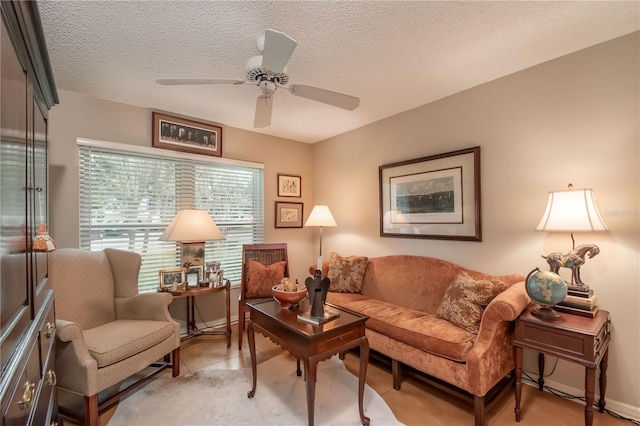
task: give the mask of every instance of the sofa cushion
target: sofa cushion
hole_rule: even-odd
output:
[[[499,294],[506,289],[506,285],[500,281],[484,279],[477,280],[462,270],[456,277],[453,283],[448,287],[441,305],[437,311],[437,316],[447,320],[473,334],[477,334],[484,310],[489,303]]]
[[[370,316],[366,323],[367,328],[421,350],[459,362],[465,362],[469,351],[474,345],[476,336],[435,315],[412,309],[399,306],[358,294],[334,293],[329,292],[327,298],[328,302]]]
[[[343,257],[334,252],[330,255],[328,275],[327,275],[330,280],[330,291],[334,292],[355,293],[361,293],[365,273],[368,261],[368,257],[356,256]]]
[[[245,296],[247,298],[269,297],[273,294],[271,290],[274,285],[280,284],[285,272],[286,261],[277,262],[266,266],[259,262],[250,260],[248,262],[248,281]]]
[[[166,321],[136,320],[116,320],[106,324],[86,330],[83,333],[87,350],[97,362],[99,369],[121,361],[126,358],[144,351],[172,336],[175,332],[174,323]]]

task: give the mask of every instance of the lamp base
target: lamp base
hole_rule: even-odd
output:
[[[540,306],[535,308],[531,311],[532,315],[545,320],[555,320],[560,318],[561,314],[552,307],[546,306]]]

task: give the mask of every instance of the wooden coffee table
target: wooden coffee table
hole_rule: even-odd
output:
[[[317,326],[297,319],[297,314],[311,310],[308,302],[305,298],[298,309],[282,309],[277,301],[246,303],[250,311],[250,321],[247,327],[248,341],[250,350],[253,378],[253,386],[247,397],[252,398],[256,393],[257,376],[255,338],[254,331],[261,333],[288,351],[298,359],[298,374],[300,376],[299,363],[302,359],[305,372],[308,414],[308,422],[310,426],[314,424],[314,413],[315,391],[318,362],[328,359],[334,355],[359,346],[360,352],[358,399],[360,417],[363,425],[369,425],[370,419],[364,415],[363,402],[364,387],[369,355],[369,346],[365,331],[365,323],[368,317],[364,315],[328,304],[327,309],[338,311],[341,316]]]

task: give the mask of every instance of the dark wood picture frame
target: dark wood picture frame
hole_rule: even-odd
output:
[[[281,202],[275,201],[275,228],[303,228],[303,203],[289,202]]]
[[[179,117],[176,117],[157,112],[152,112],[152,146],[158,148],[191,153],[222,157],[222,127],[211,123],[201,122]]]
[[[380,236],[385,237],[418,238],[469,241],[482,241],[481,226],[480,146],[379,166],[380,228]]]
[[[302,196],[301,185],[302,176],[282,174],[277,174],[278,182],[278,197],[292,197],[299,198]]]

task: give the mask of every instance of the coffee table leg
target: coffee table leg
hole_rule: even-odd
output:
[[[253,379],[252,383],[253,387],[247,394],[248,398],[252,398],[255,394],[257,383],[257,372],[256,359],[255,338],[253,326],[253,323],[250,321],[247,327],[247,333],[251,359],[252,373]]]
[[[304,363],[306,386],[307,399],[308,417],[308,426],[314,426],[314,415],[315,393],[316,382],[317,372],[317,362],[312,360],[308,358],[304,358]]]
[[[368,340],[366,336],[361,338],[360,347],[360,354],[359,377],[359,384],[358,395],[359,411],[362,424],[366,426],[370,424],[370,419],[365,416],[364,412],[363,399],[365,384],[366,375],[368,363],[369,355],[369,347]]]

